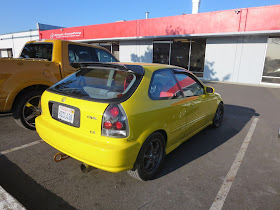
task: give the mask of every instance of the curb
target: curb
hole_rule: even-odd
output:
[[[0,209],[6,210],[10,209],[17,210],[26,210],[26,208],[21,205],[23,204],[21,204],[13,197],[8,193],[0,186]]]

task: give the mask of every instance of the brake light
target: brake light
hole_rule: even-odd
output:
[[[104,123],[104,128],[109,129],[113,128],[112,127],[112,123],[109,121],[105,122]]]
[[[117,130],[121,130],[123,126],[123,124],[122,123],[118,121],[119,122],[115,122],[114,125],[114,126]]]
[[[120,104],[116,105],[109,105],[106,109],[103,115],[102,124],[102,132],[101,132],[103,136],[118,137],[127,137],[128,135],[128,123],[126,114],[124,110]]]
[[[111,116],[114,118],[118,116],[119,112],[119,111],[118,107],[113,107],[109,109],[110,111]]]

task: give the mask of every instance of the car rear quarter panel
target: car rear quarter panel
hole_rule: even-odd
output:
[[[1,105],[0,110],[2,112],[6,111],[10,111],[13,101],[18,93],[25,88],[34,85],[43,85],[50,86],[58,82],[61,78],[60,72],[60,68],[58,64],[49,61],[41,60],[37,60],[15,59],[0,59],[0,63],[1,67],[0,73],[1,77],[0,82],[0,99],[5,100],[5,102]]]
[[[122,103],[122,105],[128,117],[129,128],[130,130],[129,140],[137,140],[142,145],[149,135],[156,131],[163,130],[166,134],[169,140],[173,137],[171,133],[172,129],[169,125],[174,121],[173,116],[175,116],[173,107],[172,105],[182,99],[166,100],[151,100],[148,95],[148,91],[150,80],[152,73],[151,71],[146,71],[144,76],[139,86],[133,95],[126,101]]]
[[[142,145],[149,135],[158,130],[162,130],[166,133],[167,137],[167,147],[169,147],[166,152],[170,152],[183,142],[187,136],[181,136],[174,132],[174,127],[180,127],[183,120],[180,121],[176,118],[180,117],[180,115],[174,105],[181,102],[184,98],[179,99],[165,100],[151,100],[148,95],[148,90],[151,77],[153,72],[147,70],[139,86],[133,95],[126,101],[122,103],[122,105],[128,117],[130,133],[129,140],[136,140]],[[205,113],[209,113],[204,126],[211,123],[218,105],[221,101],[221,97],[217,94],[211,94],[205,96],[208,100],[209,105],[206,109],[201,111]],[[187,118],[187,116],[183,114],[182,118]],[[182,141],[177,139],[176,138],[182,139]],[[175,148],[173,145],[177,145]],[[187,120],[185,122],[187,125]]]

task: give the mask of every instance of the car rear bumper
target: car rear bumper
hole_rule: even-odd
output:
[[[51,120],[47,119],[42,116],[36,117],[36,129],[41,138],[50,145],[60,151],[82,162],[92,166],[106,171],[113,172],[120,172],[126,170],[132,169],[137,157],[138,153],[140,149],[140,144],[136,141],[132,141],[130,142],[123,139],[113,138],[108,138],[108,141],[95,140],[89,136],[67,129],[63,126],[59,126],[59,123],[55,123]]]

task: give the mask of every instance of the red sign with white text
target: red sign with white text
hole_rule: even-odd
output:
[[[67,32],[61,31],[61,33],[59,32],[55,32],[50,34],[50,39],[57,39],[72,38],[83,38],[84,34],[83,35],[83,30],[79,31]]]

